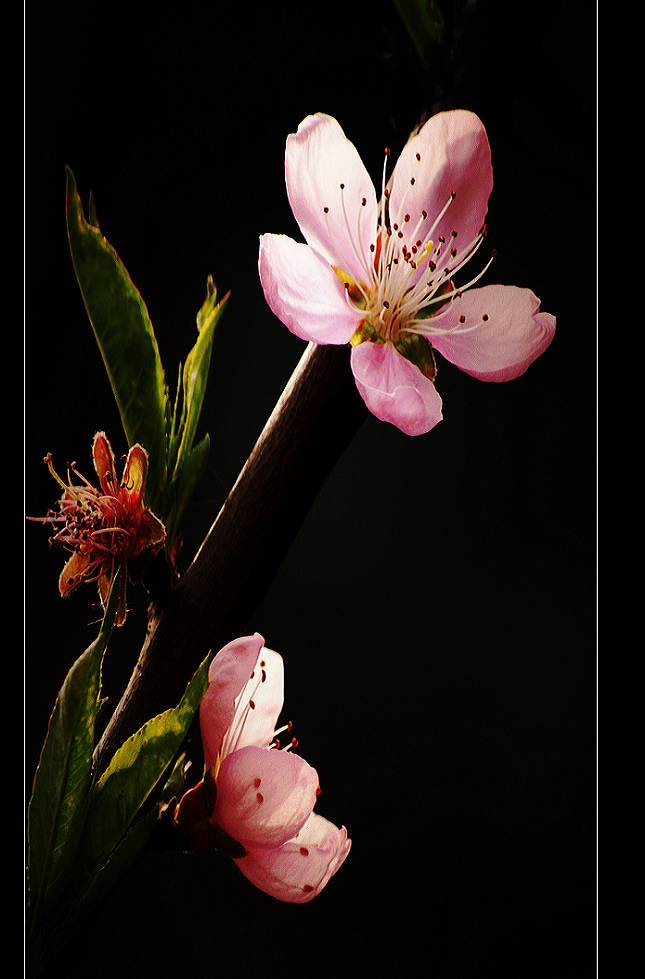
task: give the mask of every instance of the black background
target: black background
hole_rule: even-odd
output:
[[[413,440],[369,417],[336,467],[250,624],[286,659],[286,714],[293,720],[302,755],[320,772],[319,812],[349,829],[354,845],[345,866],[308,906],[286,906],[259,892],[219,855],[145,854],[82,935],[60,974],[148,978],[176,970],[196,976],[284,976],[585,977],[595,973],[595,21],[592,6],[576,2],[512,4],[492,1],[482,73],[456,104],[479,111],[491,141],[495,182],[488,215],[490,242],[499,255],[485,280],[532,288],[559,323],[554,343],[520,380],[487,386],[440,360],[437,385],[444,402],[444,421],[426,436]],[[213,519],[305,346],[270,314],[257,278],[257,238],[264,231],[299,235],[286,200],[283,177],[284,141],[306,114],[322,110],[336,116],[378,181],[386,144],[395,156],[435,95],[390,2],[268,5],[71,2],[63,6],[32,2],[26,12],[26,295],[25,376],[26,513],[43,515],[60,495],[41,459],[50,450],[60,471],[72,460],[91,477],[91,436],[103,428],[120,456],[127,448],[71,265],[65,232],[65,163],[73,169],[84,205],[93,190],[101,226],[147,303],[170,385],[192,342],[208,274],[232,297],[219,327],[201,430],[211,433],[210,463],[185,521],[184,569]],[[47,548],[45,530],[28,523],[25,533],[26,779],[30,783],[56,694],[72,661],[94,639],[99,611],[91,587],[62,602],[56,590],[63,554]],[[136,660],[145,622],[145,595],[131,588],[129,621],[111,642],[104,671],[105,692],[114,706]]]

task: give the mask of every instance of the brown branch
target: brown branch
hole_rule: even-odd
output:
[[[189,680],[210,649],[216,650],[245,631],[250,616],[275,574],[328,475],[368,413],[357,391],[349,364],[349,347],[309,345],[191,566],[161,606],[156,609],[147,638],[127,688],[100,742],[100,764],[103,769],[119,745],[148,719],[178,703]]]

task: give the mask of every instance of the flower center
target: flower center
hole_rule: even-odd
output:
[[[362,255],[350,228],[344,203],[344,184],[340,185],[347,232],[355,253],[364,271],[364,279],[358,282],[342,270],[334,269],[345,286],[347,301],[366,313],[350,342],[354,345],[367,341],[378,342],[392,342],[404,356],[414,333],[428,337],[441,333],[463,331],[463,323],[440,323],[453,301],[480,279],[492,262],[494,251],[486,265],[472,280],[457,288],[452,279],[476,253],[486,236],[486,225],[473,240],[460,249],[457,244],[459,229],[453,228],[448,238],[443,234],[433,237],[454,201],[457,194],[452,191],[428,227],[428,211],[405,210],[407,190],[398,206],[399,221],[390,223],[390,192],[386,184],[386,172],[389,153],[386,149],[375,241],[371,242],[369,256]],[[416,178],[411,175],[408,188],[415,186]],[[417,163],[422,158],[416,153]]]

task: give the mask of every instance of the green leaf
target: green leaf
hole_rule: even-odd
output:
[[[146,503],[154,511],[159,511],[166,485],[166,412],[167,390],[157,344],[146,306],[114,249],[99,231],[93,199],[90,203],[90,224],[85,218],[72,171],[67,167],[67,230],[72,260],[85,305],[107,372],[118,407],[129,447],[139,442],[149,455],[149,468],[146,489]]]
[[[169,453],[169,467],[175,474],[179,473],[192,448],[203,404],[208,377],[215,328],[227,302],[228,294],[219,304],[213,279],[209,276],[207,283],[207,296],[197,316],[198,336],[197,342],[189,353],[181,375],[182,389],[182,404],[181,417],[173,433],[173,439]]]
[[[174,541],[185,508],[195,489],[208,457],[210,442],[207,434],[197,445],[193,445],[204,400],[208,377],[215,329],[228,299],[228,293],[219,304],[213,279],[210,275],[207,282],[207,296],[197,316],[198,338],[180,372],[176,401],[173,411],[169,434],[168,465],[169,481],[164,514],[164,521],[169,541]]]
[[[115,577],[97,639],[77,660],[70,670],[60,691],[49,722],[48,730],[37,769],[28,810],[28,913],[30,934],[35,937],[43,921],[53,914],[69,879],[86,812],[93,775],[94,728],[100,704],[101,664],[112,630],[118,603],[118,572]]]
[[[131,867],[143,849],[149,838],[157,820],[157,813],[154,809],[135,822],[99,873],[95,877],[84,894],[81,902],[68,901],[57,921],[57,927],[53,928],[48,935],[41,959],[32,974],[38,975],[61,953],[78,928],[98,906],[107,894],[119,881]]]
[[[207,460],[210,447],[210,439],[208,433],[192,450],[188,458],[184,462],[180,470],[173,479],[168,490],[168,499],[165,523],[168,539],[172,541],[175,537],[185,508],[193,494]]]
[[[101,872],[180,749],[208,683],[210,652],[191,680],[181,701],[177,707],[166,711],[147,722],[117,750],[94,789],[91,807],[87,818],[74,869],[74,888],[83,903],[83,895],[96,892],[95,877]]]
[[[188,355],[183,372],[183,392],[185,420],[177,460],[177,467],[181,468],[184,458],[191,450],[203,404],[209,369],[215,328],[224,309],[228,296],[223,299],[221,303],[216,304],[216,291],[211,277],[208,278],[207,297],[197,317],[199,335],[196,343]]]

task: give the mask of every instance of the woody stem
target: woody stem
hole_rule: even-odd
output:
[[[165,600],[156,606],[142,651],[127,688],[100,741],[100,766],[104,769],[116,749],[148,719],[178,703],[192,675],[211,649],[216,651],[233,638],[244,633],[251,614],[268,587],[331,470],[368,414],[356,388],[349,365],[350,348],[309,344],[193,562]]]

